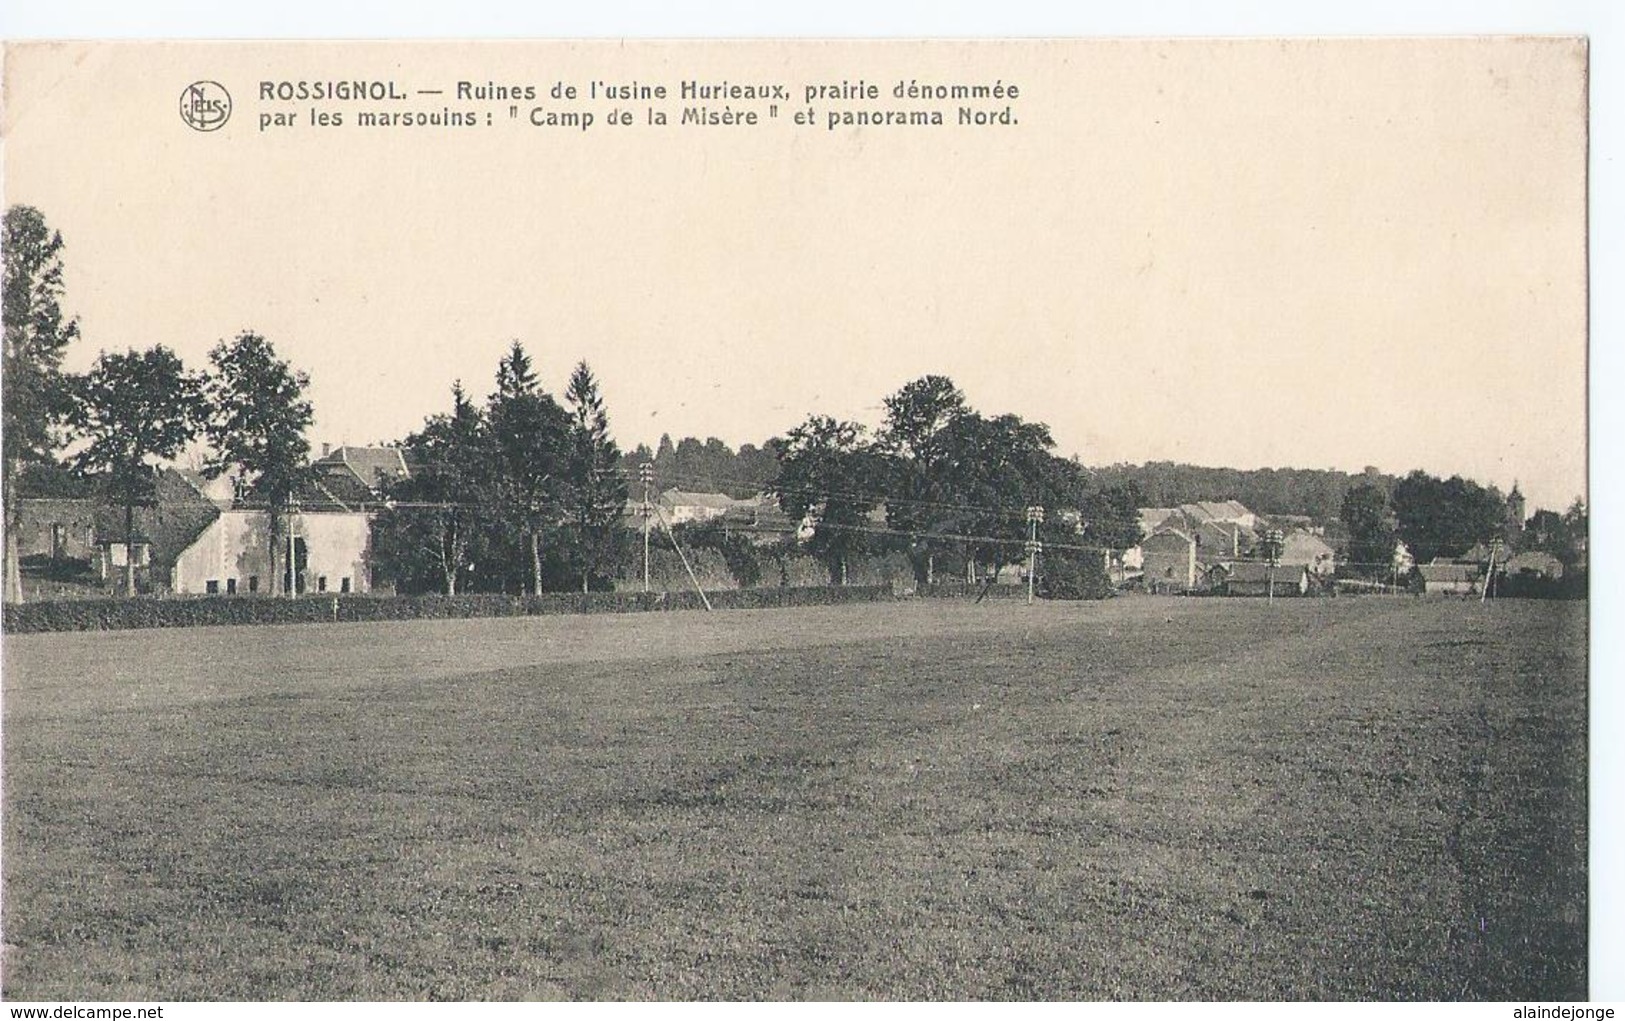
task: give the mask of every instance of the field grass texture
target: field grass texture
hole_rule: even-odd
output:
[[[919,602],[708,614],[496,619],[7,636],[4,678],[4,995],[13,999],[963,998],[1568,999],[1586,995],[1586,604],[1381,598],[1263,602],[1139,598],[1079,604]]]

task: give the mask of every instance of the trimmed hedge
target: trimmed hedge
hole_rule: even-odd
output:
[[[550,593],[537,596],[478,594],[451,596],[308,595],[292,599],[217,596],[196,598],[116,600],[79,600],[20,604],[4,606],[4,631],[9,634],[40,632],[235,625],[249,625],[637,612],[702,609],[699,594],[688,591],[663,593]],[[838,587],[725,590],[708,594],[714,609],[752,609],[880,601],[892,598],[891,586]]]
[[[914,591],[917,596],[928,598],[975,598],[981,595],[986,582],[971,584],[961,581],[939,582],[929,585],[919,584]],[[995,583],[987,588],[985,599],[1026,597],[1027,589],[1025,584],[1017,585]]]

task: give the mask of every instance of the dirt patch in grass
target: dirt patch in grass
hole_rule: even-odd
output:
[[[15,637],[5,642],[5,995],[21,999],[444,998],[1582,998],[1586,990],[1585,604],[1390,600],[1248,601],[1136,599],[1078,606],[911,604],[640,618],[532,619]]]

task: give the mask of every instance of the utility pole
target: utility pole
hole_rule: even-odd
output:
[[[1503,548],[1503,542],[1499,537],[1491,540],[1489,547],[1490,556],[1485,578],[1481,590],[1481,603],[1484,602],[1494,581],[1496,564],[1499,555]]]
[[[287,544],[288,579],[287,586],[287,594],[290,599],[297,595],[298,588],[297,567],[295,553],[296,549],[293,525],[294,517],[300,507],[296,499],[289,499],[286,526],[288,531]]]
[[[1266,551],[1269,562],[1268,603],[1272,604],[1275,579],[1275,572],[1284,544],[1284,533],[1278,529],[1269,529],[1266,534]]]
[[[643,497],[641,511],[643,519],[643,590],[646,594],[651,591],[650,571],[650,532],[653,513],[653,506],[651,500],[651,492],[654,466],[652,462],[642,462],[638,468],[643,487]]]
[[[661,512],[660,519],[670,542],[677,553],[695,589],[698,593],[707,612],[712,612],[713,608],[708,597],[696,576],[665,515]]]
[[[1041,546],[1037,538],[1036,531],[1039,523],[1044,520],[1044,508],[1040,506],[1029,506],[1026,511],[1026,517],[1030,527],[1030,537],[1026,545],[1027,552],[1029,557],[1027,602],[1030,606],[1034,600],[1034,588],[1036,569],[1036,558]]]

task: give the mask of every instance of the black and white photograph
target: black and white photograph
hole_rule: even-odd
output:
[[[1594,998],[1594,762],[1588,430],[1590,41],[1582,34],[1452,36],[441,41],[13,41],[4,50],[4,582],[0,997],[39,1004],[313,1001],[1447,1001],[1579,1004]]]

